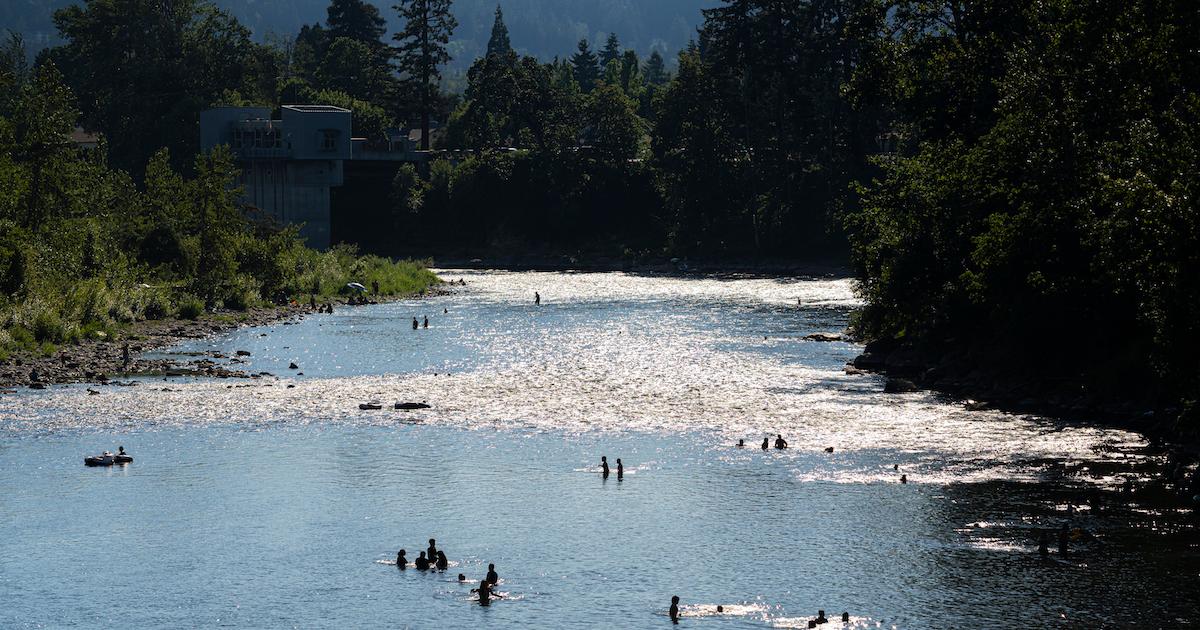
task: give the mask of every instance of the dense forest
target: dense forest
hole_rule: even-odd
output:
[[[1165,403],[1196,399],[1200,378],[1193,352],[1200,344],[1200,246],[1194,195],[1200,115],[1200,13],[1186,0],[1055,0],[1008,2],[945,0],[721,0],[695,14],[700,27],[678,53],[664,57],[640,27],[554,40],[557,51],[509,23],[534,4],[496,7],[458,0],[401,0],[386,10],[360,0],[331,0],[322,19],[261,42],[235,16],[196,0],[175,1],[166,15],[150,0],[90,0],[53,17],[62,44],[43,52],[31,72],[13,65],[21,42],[12,41],[4,61],[18,84],[55,86],[78,95],[79,122],[104,134],[106,155],[129,193],[74,198],[83,207],[141,198],[168,172],[211,192],[230,165],[218,155],[195,159],[198,111],[215,104],[324,102],[352,108],[355,134],[370,137],[390,127],[426,127],[435,149],[467,149],[457,157],[397,171],[386,200],[396,239],[454,251],[547,251],[641,259],[685,256],[712,259],[817,258],[849,250],[866,305],[854,323],[859,334],[905,347],[944,368],[991,370],[1076,391]],[[21,149],[9,167],[32,174],[4,193],[5,217],[26,217],[20,229],[37,229],[37,217],[65,204],[39,201],[62,190],[39,183],[38,152]],[[31,102],[6,108],[12,118],[3,138],[19,138],[45,106]],[[459,86],[444,79],[454,63],[467,68]],[[72,162],[112,173],[97,155]],[[60,107],[59,131],[75,119]],[[466,30],[479,45],[459,45]],[[194,239],[195,224],[175,232]]]
[[[657,0],[650,2],[635,0],[500,0],[518,52],[547,60],[572,48],[580,38],[601,39],[611,32],[621,33],[626,45],[644,55],[656,49],[669,57],[685,46],[701,23],[701,9],[716,6],[716,0]],[[323,21],[329,0],[215,0],[213,4],[233,16],[253,34],[255,40],[263,41],[296,33],[303,26]],[[21,34],[34,49],[63,44],[63,36],[56,30],[53,18],[54,12],[73,4],[81,4],[80,0],[21,0],[0,3],[0,32],[7,29]],[[492,23],[491,16],[497,4],[496,0],[456,0],[452,10],[460,25],[451,42],[452,59],[448,63],[454,74],[465,70],[474,59],[484,54]],[[393,0],[371,0],[383,16],[389,33],[397,31],[404,23],[390,10]]]

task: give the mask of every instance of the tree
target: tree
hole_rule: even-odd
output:
[[[394,7],[405,23],[403,29],[393,36],[397,43],[397,64],[404,77],[404,85],[409,87],[417,94],[420,109],[422,134],[421,149],[429,149],[430,117],[438,87],[437,82],[441,77],[439,67],[451,59],[447,45],[457,23],[450,11],[451,0],[401,0]]]
[[[660,86],[666,83],[670,78],[666,71],[663,57],[657,50],[653,50],[644,65],[642,73],[646,83],[653,86]]]
[[[584,93],[591,92],[600,76],[600,70],[597,56],[592,52],[586,39],[581,39],[578,44],[578,52],[571,57],[571,62],[575,79]]]
[[[486,56],[499,55],[506,55],[512,51],[507,27],[504,22],[500,5],[498,3],[495,12],[495,19],[487,46]]]
[[[340,36],[332,42],[316,73],[315,82],[318,88],[339,91],[347,94],[356,99],[377,103],[383,101],[387,94],[390,78],[389,67],[386,60],[377,58],[376,52],[360,41]]]
[[[587,110],[587,119],[592,124],[591,142],[596,153],[602,160],[613,163],[622,163],[637,157],[645,125],[644,121],[637,115],[635,102],[627,96],[619,86],[605,83],[599,86],[591,93]]]
[[[620,59],[622,53],[617,35],[614,33],[610,33],[607,38],[605,46],[599,54],[599,62],[601,67],[605,68],[613,61]]]
[[[386,31],[386,23],[375,6],[363,0],[332,0],[327,10],[326,28],[330,42],[340,38],[346,38],[360,42],[370,47],[376,52],[385,47],[381,39]]]

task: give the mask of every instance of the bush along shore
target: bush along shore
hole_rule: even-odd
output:
[[[148,349],[185,337],[207,334],[242,324],[260,324],[296,314],[300,304],[325,303],[357,293],[346,284],[358,281],[380,297],[420,295],[435,289],[441,282],[423,263],[359,255],[354,248],[342,246],[324,252],[306,248],[295,227],[282,227],[242,206],[232,155],[223,148],[196,157],[188,173],[176,171],[165,148],[151,157],[140,180],[107,164],[105,144],[83,149],[70,140],[78,116],[73,97],[52,63],[41,63],[22,84],[14,98],[0,102],[0,383],[38,386],[47,382],[101,380],[127,364],[125,347]],[[134,366],[161,371],[166,366],[154,363]]]

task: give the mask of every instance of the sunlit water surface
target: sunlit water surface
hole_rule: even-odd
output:
[[[251,352],[238,369],[268,373],[257,379],[142,379],[137,386],[65,387],[0,396],[0,628],[122,623],[135,627],[660,627],[672,594],[682,596],[684,625],[717,628],[804,627],[817,610],[852,614],[851,627],[1160,626],[1199,622],[1200,563],[1189,515],[1130,503],[1118,491],[1124,480],[1151,463],[1140,435],[995,412],[973,412],[930,394],[884,394],[880,377],[844,375],[843,365],[860,350],[854,344],[804,341],[809,332],[841,330],[856,303],[848,280],[799,278],[686,278],[604,274],[450,271],[441,276],[468,281],[451,296],[356,308],[178,346],[171,354]],[[1037,557],[1035,529],[1063,523],[1068,496],[1098,495],[1103,511],[1080,510],[1071,520],[1100,538],[1078,546],[1067,561]],[[447,573],[400,572],[391,562],[402,546],[413,559],[433,536],[452,561]],[[496,562],[506,598],[484,609],[456,575],[477,581]],[[135,464],[114,469],[84,469],[81,456],[119,444],[136,456]],[[597,474],[601,454],[625,463],[624,479]],[[764,434],[785,435],[788,451],[759,450]],[[405,412],[389,408],[396,401],[427,401],[431,409]],[[429,316],[430,329],[411,330],[412,318]],[[382,411],[359,411],[367,400],[385,404]]]

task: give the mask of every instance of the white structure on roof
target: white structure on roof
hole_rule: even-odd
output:
[[[351,159],[351,111],[339,107],[323,105],[286,105],[281,108],[281,120],[271,120],[271,109],[263,107],[221,107],[204,111],[200,116],[201,149],[206,152],[219,145],[229,145],[242,170],[240,184],[244,189],[244,201],[283,224],[302,224],[301,233],[311,247],[324,248],[330,246],[330,189],[343,184],[343,161]]]

